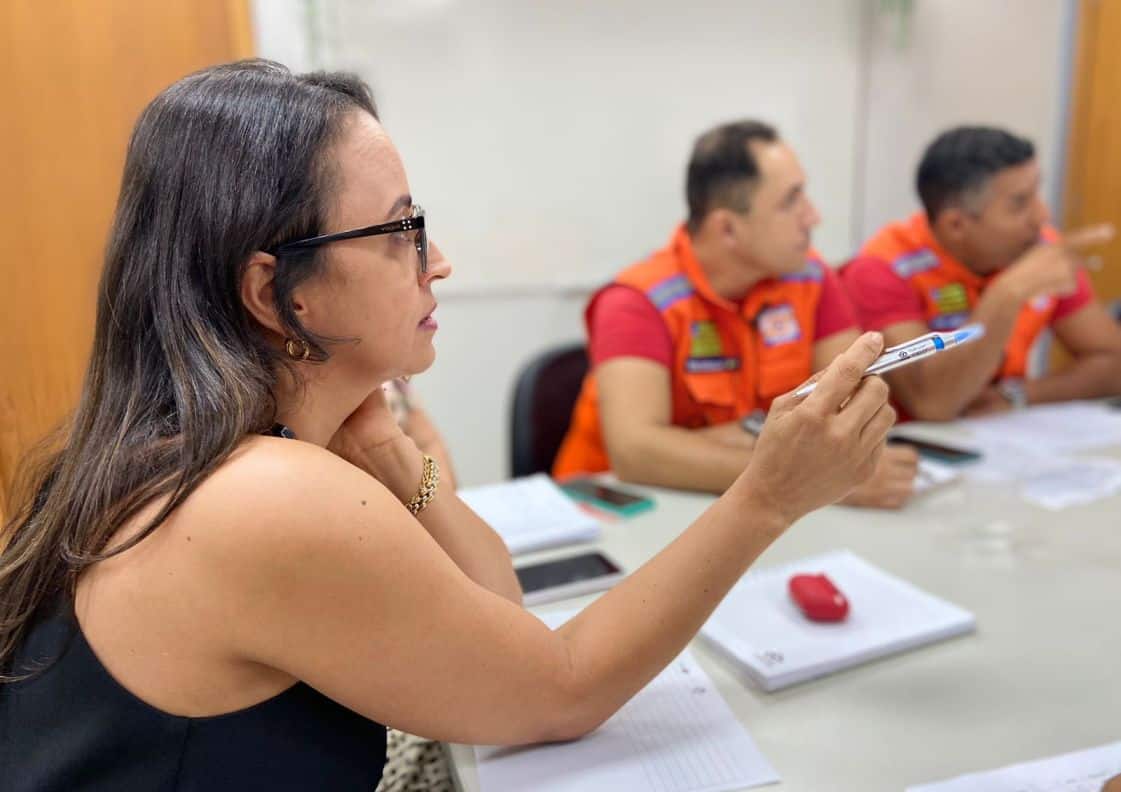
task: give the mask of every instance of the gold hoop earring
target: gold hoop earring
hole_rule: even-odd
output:
[[[308,359],[311,351],[308,343],[301,339],[292,338],[285,341],[285,348],[288,356],[294,360],[303,361]]]

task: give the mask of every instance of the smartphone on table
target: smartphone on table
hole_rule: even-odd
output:
[[[888,443],[893,445],[904,444],[914,447],[921,456],[946,464],[962,464],[980,460],[983,456],[980,452],[972,449],[954,446],[902,435],[893,435],[888,438]]]
[[[532,606],[563,599],[575,597],[609,588],[624,577],[625,573],[620,565],[600,552],[587,552],[579,555],[516,567],[515,571],[523,590],[525,606]]]
[[[641,513],[653,507],[654,503],[652,498],[592,479],[579,478],[566,481],[560,484],[561,489],[571,497],[601,510],[627,517]]]

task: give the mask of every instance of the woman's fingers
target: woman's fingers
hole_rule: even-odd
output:
[[[836,413],[846,401],[852,397],[864,378],[866,369],[872,364],[881,353],[883,348],[883,337],[878,333],[865,333],[829,365],[819,378],[815,390],[805,398],[806,405],[823,415]]]

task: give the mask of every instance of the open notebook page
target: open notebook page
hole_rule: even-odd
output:
[[[481,792],[508,792],[531,789],[537,792],[618,792],[637,788],[657,792],[715,792],[744,789],[776,782],[780,779],[691,654],[687,650],[595,732],[578,741],[516,748],[475,747]],[[548,614],[546,620],[551,626],[560,625],[575,613]]]

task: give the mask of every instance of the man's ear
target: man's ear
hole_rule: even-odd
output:
[[[284,324],[281,320],[275,303],[274,282],[276,271],[276,257],[261,251],[256,251],[247,259],[241,281],[241,300],[253,318],[265,328],[274,332],[283,338],[287,335]],[[297,314],[303,313],[303,307],[295,298],[293,307]]]
[[[713,235],[724,247],[733,247],[737,245],[738,240],[735,222],[735,214],[730,210],[723,208],[718,208],[711,211],[701,223],[706,232]]]
[[[943,208],[931,225],[939,237],[956,242],[960,241],[965,234],[968,218],[966,210],[956,205]]]

